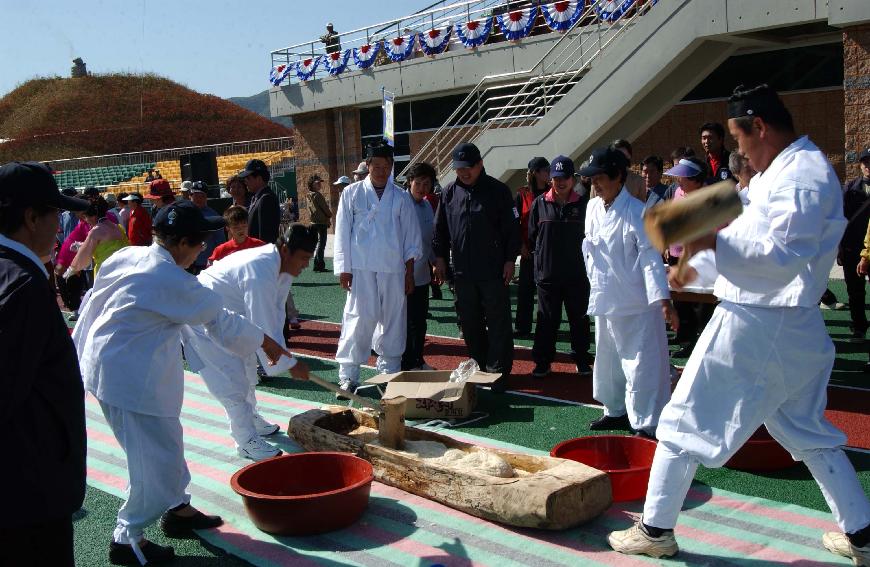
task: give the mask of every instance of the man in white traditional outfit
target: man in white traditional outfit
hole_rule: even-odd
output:
[[[271,364],[291,354],[243,316],[225,309],[223,299],[185,271],[201,252],[210,231],[224,227],[221,217],[206,217],[191,201],[180,201],[161,208],[152,222],[157,242],[148,247],[126,247],[104,261],[73,333],[85,386],[99,402],[105,418],[126,455],[129,478],[127,498],[119,512],[109,552],[109,563],[123,565],[162,563],[175,557],[173,548],[147,541],[142,530],[159,518],[162,530],[168,537],[190,537],[192,530],[217,527],[223,522],[219,516],[207,516],[190,505],[190,495],[185,491],[191,479],[185,460],[180,417],[184,390],[180,331],[184,325],[204,325],[210,337],[239,356],[249,356],[261,347]]]
[[[406,296],[415,290],[414,263],[422,257],[420,229],[412,200],[408,193],[396,187],[391,178],[393,167],[393,149],[385,144],[369,147],[366,163],[370,174],[363,180],[349,185],[341,194],[336,221],[334,253],[334,273],[339,276],[341,287],[348,292],[336,357],[340,365],[339,376],[341,388],[354,393],[359,383],[360,365],[367,361],[372,348],[378,353],[377,367],[380,373],[400,372],[406,340]],[[372,345],[375,328],[379,327],[378,340]]]
[[[281,341],[284,321],[284,304],[293,281],[309,263],[317,243],[317,232],[304,225],[295,222],[287,228],[276,244],[269,244],[236,252],[216,262],[196,277],[203,286],[215,292],[222,298],[224,307],[243,315],[277,341]],[[201,374],[209,391],[224,405],[230,424],[230,431],[240,456],[257,461],[280,455],[281,451],[260,437],[277,433],[281,427],[265,420],[258,412],[255,388],[258,381],[257,356],[268,375],[274,376],[289,370],[294,378],[307,379],[308,369],[304,363],[293,358],[282,357],[278,364],[269,367],[263,351],[243,358],[212,340],[203,325],[185,327],[182,333],[186,357],[192,370]]]
[[[737,89],[728,104],[729,131],[758,174],[750,182],[749,203],[742,215],[726,228],[687,244],[691,267],[683,278],[671,277],[676,287],[715,276],[715,295],[722,300],[697,343],[672,398],[660,417],[657,446],[641,521],[629,529],[609,534],[609,544],[618,552],[664,557],[678,552],[673,529],[698,465],[717,468],[726,462],[761,425],[798,460],[803,461],[819,485],[842,532],[825,533],[821,541],[831,552],[852,558],[856,565],[870,565],[870,504],[842,447],[848,439],[824,417],[827,387],[836,353],[817,305],[827,283],[845,225],[839,181],[825,155],[807,137],[796,136],[791,116],[773,89],[765,85],[750,90]]]
[[[671,302],[665,270],[660,254],[652,247],[645,233],[642,220],[644,203],[632,197],[624,185],[628,161],[622,152],[611,147],[596,149],[579,174],[590,178],[597,196],[589,201],[585,219],[585,236],[582,246],[590,287],[588,314],[595,317],[596,350],[593,371],[593,397],[604,405],[604,416],[590,423],[591,430],[631,429],[641,436],[654,437],[660,413],[670,395],[670,378],[665,319],[677,328],[678,319]]]

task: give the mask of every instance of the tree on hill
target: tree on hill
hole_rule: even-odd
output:
[[[0,99],[0,139],[9,139],[0,145],[0,162],[15,160],[49,160],[74,157],[130,152],[287,136],[293,134],[291,130],[218,97],[198,93],[170,80],[152,75],[110,74],[71,79],[63,78],[41,78],[26,82]]]

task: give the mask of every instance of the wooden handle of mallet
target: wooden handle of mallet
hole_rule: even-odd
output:
[[[321,387],[339,394],[357,403],[362,407],[368,407],[381,412],[381,409],[379,401],[363,397],[342,389],[335,384],[317,376],[315,374],[309,373],[309,380]]]

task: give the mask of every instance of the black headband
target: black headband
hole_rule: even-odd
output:
[[[783,104],[775,91],[766,85],[762,85],[750,90],[743,90],[742,85],[736,88],[735,92],[729,100],[727,110],[729,119],[734,118],[761,116],[770,116],[772,112],[780,111],[783,107]]]

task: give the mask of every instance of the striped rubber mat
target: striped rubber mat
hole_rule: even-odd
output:
[[[221,405],[209,395],[199,375],[188,374],[182,420],[194,504],[208,513],[220,514],[226,522],[220,529],[199,532],[206,541],[255,565],[332,565],[495,566],[504,567],[575,565],[736,565],[750,567],[787,563],[793,565],[845,565],[849,562],[830,554],[821,546],[821,532],[835,528],[830,515],[801,507],[731,493],[696,483],[690,493],[677,530],[681,551],[675,560],[662,561],[619,555],[608,550],[604,537],[608,531],[628,526],[641,510],[640,501],[616,506],[592,523],[563,533],[505,528],[379,483],[373,484],[369,508],[359,522],[344,530],[311,537],[277,537],[258,531],[247,518],[240,498],[230,489],[229,480],[234,471],[250,462],[237,457]],[[88,394],[86,406],[88,433],[88,483],[93,487],[123,498],[127,478],[124,455],[106,424],[96,400]],[[257,392],[261,413],[285,428],[290,416],[317,406],[309,402]],[[447,433],[479,444],[529,452],[534,451],[466,434]],[[269,439],[288,452],[302,450],[282,433]]]

